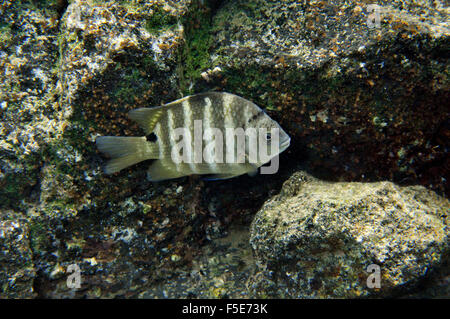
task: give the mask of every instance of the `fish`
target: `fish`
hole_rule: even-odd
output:
[[[187,96],[161,106],[139,108],[132,110],[128,113],[129,118],[135,121],[145,131],[146,136],[98,136],[95,141],[99,151],[111,158],[104,168],[105,174],[111,174],[146,160],[154,160],[148,168],[147,176],[150,181],[160,181],[192,175],[206,175],[206,179],[227,179],[246,174],[253,176],[258,173],[258,169],[289,147],[290,137],[277,122],[272,119],[258,106],[252,102],[235,94],[224,92],[209,92]]]

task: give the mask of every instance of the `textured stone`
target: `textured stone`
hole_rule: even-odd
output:
[[[296,172],[286,181],[280,193],[265,203],[252,222],[250,241],[255,253],[259,269],[252,282],[254,293],[259,296],[267,295],[292,298],[317,297],[349,298],[363,296],[388,296],[403,286],[413,287],[421,278],[446,261],[449,249],[447,215],[450,209],[449,201],[420,186],[400,187],[390,182],[364,183],[332,183],[318,180],[301,172]],[[372,289],[367,287],[368,267],[373,264],[378,265],[381,271],[381,288]]]
[[[0,212],[0,294],[0,298],[32,298],[36,296],[33,286],[36,275],[33,260],[32,250],[31,250],[28,220],[19,214],[10,211]]]
[[[58,30],[57,11],[54,7],[50,7],[45,10],[40,6],[36,7],[15,1],[2,1],[0,17],[0,106],[0,199],[3,205],[17,205],[18,199],[35,197],[35,188],[38,183],[39,167],[41,160],[38,155],[42,150],[42,145],[48,142],[48,138],[60,131],[60,124],[53,113],[57,104],[54,97],[51,93],[55,86],[56,81],[55,66],[58,56],[56,37]]]
[[[247,291],[246,281],[255,267],[243,239],[249,234],[242,230],[229,236],[225,245],[221,240],[230,225],[248,225],[261,204],[278,190],[292,168],[305,161],[309,170],[323,169],[327,178],[362,180],[388,179],[424,185],[444,193],[448,170],[448,130],[444,119],[449,118],[444,102],[448,100],[448,62],[444,59],[448,40],[447,9],[438,1],[397,1],[380,3],[390,11],[383,16],[380,30],[367,28],[367,9],[364,3],[349,1],[202,1],[198,0],[72,1],[49,0],[45,1],[1,1],[0,8],[0,211],[2,218],[1,248],[12,253],[2,255],[0,282],[2,297],[75,298],[119,297],[247,297],[256,290]],[[144,176],[149,163],[139,164],[111,176],[104,175],[101,168],[105,161],[96,150],[94,140],[99,135],[144,135],[143,131],[125,116],[130,109],[158,105],[186,95],[208,90],[223,90],[238,94],[261,105],[293,135],[292,146],[282,155],[279,174],[204,183],[194,177],[152,184]],[[67,288],[68,268],[74,264],[81,268],[82,289]],[[248,283],[259,282],[254,278],[270,281],[260,270]],[[446,280],[437,279],[436,287]]]
[[[268,110],[271,117],[279,121],[292,135],[291,151],[296,153],[296,160],[305,162],[309,169],[326,177],[351,181],[393,180],[399,183],[420,184],[448,195],[449,163],[448,125],[449,75],[448,53],[450,29],[448,22],[448,8],[443,1],[378,1],[380,24],[372,27],[369,4],[365,1],[292,1],[238,0],[225,2],[218,10],[211,23],[212,40],[209,64],[205,72],[220,67],[221,72],[212,72],[205,81],[197,81],[197,90],[206,87],[230,91],[252,99]]]

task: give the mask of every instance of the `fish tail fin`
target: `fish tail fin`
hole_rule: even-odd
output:
[[[101,136],[96,139],[96,144],[99,151],[111,157],[111,159],[106,165],[104,169],[106,174],[111,174],[119,171],[127,167],[149,159],[155,159],[159,157],[158,145],[155,143],[148,142],[145,137],[127,137],[105,136]]]

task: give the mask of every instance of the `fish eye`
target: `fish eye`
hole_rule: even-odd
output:
[[[271,139],[271,133],[267,133],[265,137],[267,141],[270,141]]]

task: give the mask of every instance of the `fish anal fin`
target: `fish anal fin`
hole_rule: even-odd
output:
[[[157,160],[149,167],[147,176],[150,181],[160,181],[164,180],[177,178],[182,177],[187,175],[176,170],[176,166],[173,162],[166,160]]]
[[[223,180],[228,179],[242,175],[242,173],[238,174],[216,174],[210,175],[206,177],[203,178],[203,180]]]
[[[128,113],[129,118],[137,122],[144,130],[146,134],[152,133],[161,116],[163,113],[163,106],[148,108],[140,108],[132,110]]]

